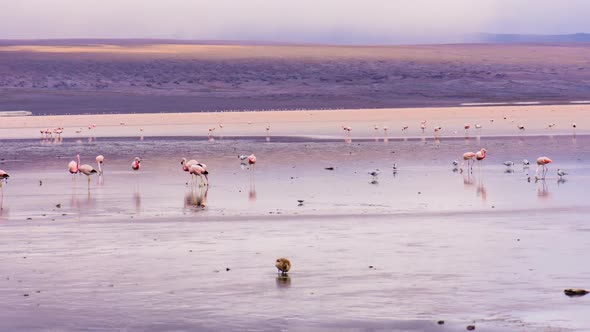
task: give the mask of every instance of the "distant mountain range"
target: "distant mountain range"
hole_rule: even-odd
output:
[[[480,33],[467,38],[466,42],[489,43],[590,43],[590,33],[577,33],[573,34],[551,35],[516,34],[502,34]]]

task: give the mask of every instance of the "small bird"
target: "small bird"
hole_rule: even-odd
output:
[[[517,127],[520,131],[524,131],[525,129],[524,125],[518,124],[517,123]]]
[[[510,167],[514,166],[514,162],[512,161],[506,161],[502,163],[504,164],[503,165],[507,166],[505,167]]]
[[[243,161],[244,160],[245,160],[249,157],[246,155],[238,155],[238,158]]]
[[[139,157],[135,157],[134,160],[131,165],[132,170],[137,171],[141,168],[140,167],[141,159]]]
[[[529,168],[530,164],[530,162],[526,159],[525,158],[522,162],[523,166],[523,168]]]
[[[475,124],[475,128],[477,129],[481,129],[482,127],[482,125],[480,124]]]
[[[567,175],[568,175],[568,173],[560,169],[557,169],[557,175],[561,178],[562,178]]]
[[[459,165],[459,161],[457,160],[453,160],[452,163],[453,166],[458,166]]]
[[[377,169],[373,171],[369,171],[368,174],[374,177],[377,177],[379,174],[379,169]]]
[[[275,266],[278,270],[278,274],[279,272],[282,276],[286,276],[291,267],[291,263],[289,259],[285,258],[278,258],[276,261]]]
[[[297,199],[298,205],[299,206],[303,206],[304,202],[304,200],[300,200],[302,199],[298,200]]]

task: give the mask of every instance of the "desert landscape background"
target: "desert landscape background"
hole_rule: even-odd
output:
[[[46,40],[42,41],[0,41],[0,111],[26,110],[36,114],[190,112],[228,110],[376,108],[454,106],[463,103],[540,101],[544,103],[567,103],[571,101],[590,99],[590,43],[416,45],[412,46],[333,46],[276,44],[237,44],[230,42],[197,43],[162,40]]]

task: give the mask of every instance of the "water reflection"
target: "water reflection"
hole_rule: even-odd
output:
[[[537,182],[537,196],[540,198],[549,198],[550,194],[548,186],[545,180],[546,179],[542,179],[538,181]]]
[[[209,186],[204,186],[200,187],[196,186],[192,186],[189,191],[185,193],[184,206],[186,208],[196,207],[197,208],[205,208],[207,204]]]
[[[281,275],[276,277],[276,284],[277,288],[289,288],[291,285],[291,280],[290,276],[286,275]]]

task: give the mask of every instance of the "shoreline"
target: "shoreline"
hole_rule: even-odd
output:
[[[41,138],[40,129],[64,127],[63,138],[114,137],[156,137],[203,136],[212,138],[225,137],[319,137],[339,139],[344,138],[360,139],[365,138],[418,138],[435,136],[433,128],[439,126],[443,128],[436,135],[442,138],[452,137],[554,135],[574,134],[572,123],[577,123],[576,134],[588,134],[590,126],[590,104],[567,104],[563,105],[519,105],[412,108],[320,110],[213,112],[69,115],[6,117],[0,118],[0,139]],[[349,136],[342,131],[342,126],[352,126]],[[422,132],[420,125],[421,121],[426,121],[426,129]],[[517,130],[517,125],[526,126],[524,131]],[[468,131],[463,128],[465,124],[472,126]],[[548,128],[548,124],[555,124],[554,128]],[[481,125],[481,129],[475,129],[476,124]]]

